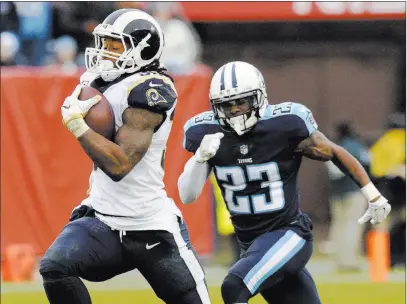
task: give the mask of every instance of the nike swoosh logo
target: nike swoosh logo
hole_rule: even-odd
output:
[[[149,250],[159,245],[161,242],[160,242],[150,245],[147,243],[146,245],[146,249]]]
[[[149,84],[150,87],[159,87],[163,85],[161,84],[155,84],[151,82]]]

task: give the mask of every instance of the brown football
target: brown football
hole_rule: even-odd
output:
[[[115,133],[115,122],[113,110],[109,102],[104,95],[94,88],[90,87],[83,87],[79,96],[79,100],[86,100],[95,96],[96,95],[100,95],[102,98],[98,103],[91,108],[85,117],[85,120],[89,127],[109,140],[113,140]]]

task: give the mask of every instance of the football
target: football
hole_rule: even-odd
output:
[[[102,98],[98,103],[91,108],[85,117],[85,121],[91,129],[108,139],[113,140],[115,133],[115,123],[113,110],[109,102],[104,95],[94,88],[90,87],[82,87],[81,94],[80,92],[79,100],[86,100],[91,98],[99,94]]]

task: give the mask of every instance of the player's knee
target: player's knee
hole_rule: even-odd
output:
[[[47,256],[45,256],[41,259],[40,263],[39,272],[43,277],[44,279],[48,278],[53,279],[61,278],[69,275],[69,271],[64,267],[62,265],[57,259],[54,259]]]
[[[242,279],[232,274],[228,274],[224,280],[221,287],[221,291],[223,300],[225,304],[242,303],[247,303],[251,296],[251,294]]]

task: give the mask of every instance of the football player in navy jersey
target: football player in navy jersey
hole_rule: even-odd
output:
[[[264,78],[256,67],[244,62],[231,62],[222,66],[213,77],[210,88],[210,99],[213,110],[192,117],[185,125],[184,148],[194,154],[188,161],[178,181],[179,194],[183,203],[191,203],[198,197],[209,174],[213,170],[228,208],[242,251],[240,259],[232,266],[221,287],[223,300],[227,304],[248,303],[249,299],[259,293],[271,304],[321,304],[314,281],[305,267],[312,254],[313,249],[312,224],[310,218],[300,210],[297,176],[303,156],[320,161],[331,161],[357,183],[369,203],[367,211],[360,219],[360,224],[369,221],[373,224],[383,221],[392,208],[374,186],[360,163],[346,151],[329,140],[320,132],[310,110],[300,103],[288,102],[272,105],[268,104]]]

